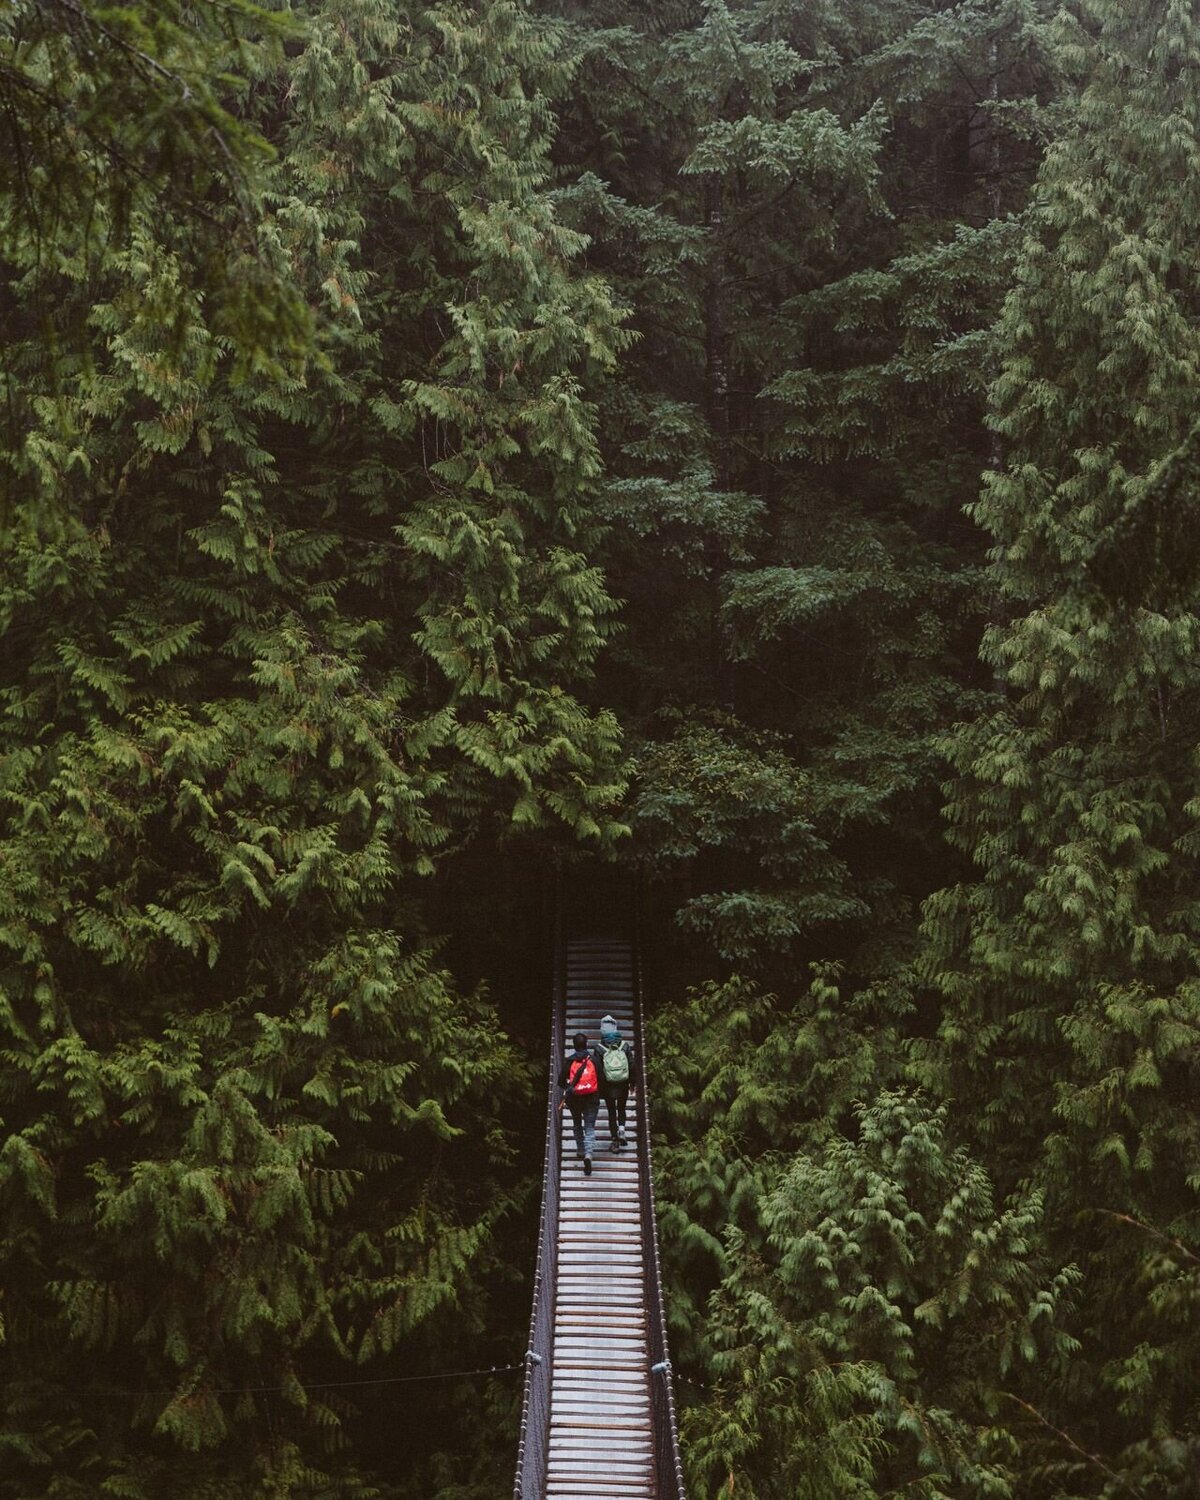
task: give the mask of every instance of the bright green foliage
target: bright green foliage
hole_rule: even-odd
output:
[[[999,330],[1003,360],[993,395],[1008,464],[989,478],[975,513],[994,538],[992,576],[1009,618],[989,631],[983,652],[1009,689],[1003,709],[954,735],[951,835],[978,865],[977,880],[944,890],[928,905],[929,969],[945,1004],[936,1076],[944,1088],[975,1104],[977,1137],[1004,1183],[1029,1175],[1045,1197],[1050,1246],[1088,1241],[1078,1332],[1083,1349],[1071,1382],[1043,1386],[1042,1415],[1078,1447],[1057,1446],[1059,1494],[1186,1494],[1196,1463],[1195,1383],[1200,1345],[1175,1319],[1192,1294],[1199,1225],[1195,1051],[1200,1040],[1195,849],[1198,711],[1196,573],[1161,547],[1163,502],[1190,507],[1196,381],[1200,372],[1200,197],[1195,170],[1200,149],[1200,35],[1191,5],[1147,9],[1097,2],[1060,26],[1061,57],[1081,82],[1066,129],[1047,154],[1016,279]]]
[[[704,1358],[704,1301],[725,1268],[724,1231],[734,1224],[750,1235],[761,1232],[761,1201],[789,1152],[819,1148],[855,1099],[871,1091],[898,1059],[890,1017],[879,1008],[879,996],[845,996],[835,969],[818,968],[805,992],[785,1003],[743,978],[697,987],[682,1004],[656,1014],[649,1035],[654,1057],[654,1110],[665,1136],[657,1157],[661,1178],[660,1228],[672,1275],[673,1346],[677,1358]]]
[[[623,340],[606,287],[572,267],[582,242],[558,225],[543,189],[549,120],[542,89],[562,82],[544,35],[508,0],[472,7],[329,2],[309,6],[282,58],[273,19],[248,12],[110,16],[182,68],[212,74],[198,120],[236,93],[243,153],[265,162],[249,205],[220,173],[204,179],[210,212],[163,228],[150,191],[100,192],[103,144],[64,140],[66,193],[94,192],[104,234],[72,247],[65,217],[48,260],[14,213],[6,272],[34,311],[63,319],[86,343],[48,364],[37,316],[19,326],[7,352],[12,401],[27,419],[22,445],[5,455],[14,482],[0,590],[6,648],[0,691],[0,1117],[0,1274],[4,1287],[2,1496],[364,1496],[401,1482],[405,1463],[374,1443],[406,1388],[337,1389],[319,1383],[441,1369],[480,1333],[483,1282],[496,1272],[495,1226],[512,1207],[512,1148],[494,1121],[515,1068],[484,997],[459,991],[437,961],[419,910],[419,879],[472,840],[544,828],[602,846],[620,830],[617,724],[574,696],[606,637],[613,606],[588,552],[598,456],[585,385]],[[252,209],[254,235],[315,331],[306,349],[287,334],[249,360],[208,271],[213,220],[232,226]],[[246,87],[222,77],[229,18],[248,29]],[[191,140],[178,122],[153,116],[140,140],[152,156],[158,139]]]
[[[1060,1367],[1072,1344],[1055,1328],[1059,1303],[1070,1300],[1073,1272],[1054,1274],[1032,1252],[1041,1210],[1036,1196],[995,1208],[989,1176],[965,1151],[946,1142],[944,1113],[904,1093],[884,1093],[856,1111],[856,1138],[833,1137],[819,1154],[790,1161],[762,1203],[762,1245],[735,1230],[728,1237],[729,1270],[711,1308],[717,1380],[710,1413],[693,1414],[701,1492],[709,1492],[725,1471],[755,1497],[806,1495],[900,1496],[1012,1495],[1011,1442],[983,1392],[1036,1357]]]
[[[727,1484],[764,1500],[777,1495],[1012,1495],[1017,1448],[1005,1431],[1014,1413],[995,1392],[1035,1363],[1061,1374],[1074,1346],[1058,1325],[1078,1273],[1052,1266],[1037,1241],[1043,1215],[1037,1194],[1021,1193],[997,1209],[988,1171],[948,1137],[946,1111],[894,1088],[903,1060],[899,1037],[910,1016],[894,993],[848,995],[834,972],[822,970],[791,1005],[740,980],[693,990],[687,1004],[659,1015],[653,1027],[655,1109],[668,1140],[659,1146],[660,1226],[671,1283],[673,1353],[685,1372],[704,1370],[707,1395],[685,1411],[684,1435],[694,1493],[715,1494]]]
[[[27,417],[19,404],[29,363],[45,363],[53,376],[62,362],[88,357],[85,297],[63,297],[63,289],[102,275],[106,261],[137,227],[160,247],[179,250],[173,286],[142,279],[139,293],[154,303],[148,310],[178,345],[194,312],[192,297],[177,294],[184,288],[209,300],[208,323],[229,340],[228,350],[238,370],[301,353],[310,330],[307,308],[259,214],[259,196],[272,150],[243,114],[250,83],[278,63],[293,28],[285,15],[243,0],[193,5],[161,0],[152,7],[105,5],[92,0],[11,0],[0,15],[0,250],[11,301],[6,303],[6,346],[0,366],[6,376],[8,437],[16,445]]]
[[[1200,383],[1200,34],[1186,0],[648,0],[302,0],[297,6],[15,0],[0,13],[0,267],[4,288],[0,727],[0,1499],[487,1496],[508,1483],[517,1382],[341,1386],[509,1360],[523,1333],[530,1177],[541,1133],[519,1131],[522,1064],[500,1036],[479,956],[557,850],[620,851],[650,880],[646,928],[665,991],[653,1030],[663,1244],[695,1494],[979,1500],[1182,1500],[1193,1493],[1200,1441],[1197,902]],[[936,811],[948,754],[950,851]],[[625,806],[622,735],[637,775]]]

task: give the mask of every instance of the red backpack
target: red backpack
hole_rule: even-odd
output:
[[[588,1096],[598,1092],[598,1079],[596,1065],[590,1054],[579,1063],[578,1069],[573,1078],[568,1070],[568,1089],[578,1096]]]

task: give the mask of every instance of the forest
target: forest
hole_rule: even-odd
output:
[[[500,1500],[511,1493],[542,1174],[553,890],[632,893],[647,963],[659,1220],[684,1462],[692,1500],[1183,1500],[1200,1495],[1200,3],[1174,0],[2,0],[0,62],[0,1500]]]

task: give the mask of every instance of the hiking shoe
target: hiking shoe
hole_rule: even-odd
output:
[[[592,1175],[593,1164],[590,1156],[585,1156],[583,1160],[584,1170],[584,1174],[588,1176]]]
[[[623,1124],[618,1127],[618,1139],[622,1147],[626,1142],[626,1128]]]
[[[610,1152],[616,1153],[620,1151],[621,1147],[620,1141],[616,1139],[613,1139],[609,1147]]]

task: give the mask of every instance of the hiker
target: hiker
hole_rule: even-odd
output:
[[[632,1045],[623,1041],[615,1019],[607,1014],[600,1022],[600,1046],[598,1053],[602,1069],[601,1091],[606,1104],[610,1136],[610,1151],[618,1152],[626,1146],[626,1105],[630,1092],[636,1090],[638,1081],[636,1062]]]
[[[580,1031],[572,1038],[574,1050],[566,1059],[560,1071],[557,1082],[564,1090],[564,1101],[571,1112],[577,1157],[582,1158],[585,1175],[591,1176],[596,1122],[599,1108],[599,1093],[600,1071],[596,1057],[588,1049],[588,1037]]]

